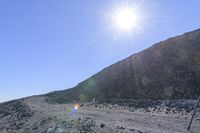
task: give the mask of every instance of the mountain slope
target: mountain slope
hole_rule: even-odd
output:
[[[82,82],[75,87],[67,90],[53,92],[43,95],[24,98],[7,102],[0,103],[0,133],[64,133],[68,132],[75,133],[94,133],[125,132],[129,133],[164,132],[175,132],[188,133],[186,126],[188,123],[197,101],[193,99],[200,95],[199,83],[200,77],[200,30],[196,30],[167,40],[156,44],[145,50],[131,56],[106,68],[88,79]],[[192,132],[200,132],[199,124],[200,116],[196,115],[192,124]],[[100,98],[94,102],[77,102],[91,100],[94,98]],[[183,100],[154,100],[156,99],[181,99]],[[74,105],[80,104],[80,108],[76,109]],[[143,100],[126,100],[128,99],[145,99]],[[58,104],[69,102],[68,104]],[[70,102],[76,101],[74,104]],[[113,99],[111,100],[104,100],[106,99]],[[114,99],[121,99],[119,100],[112,100]],[[188,100],[183,99],[187,98]]]
[[[196,30],[176,37],[171,38],[153,45],[151,47],[133,55],[106,68],[94,75],[88,79],[82,82],[73,88],[66,90],[53,92],[46,94],[48,102],[56,102],[61,103],[74,100],[90,100],[94,98],[119,99],[148,99],[152,100],[157,99],[184,99],[182,98],[190,99],[197,98],[200,94],[200,54],[200,30]]]

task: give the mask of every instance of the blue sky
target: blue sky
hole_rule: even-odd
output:
[[[140,30],[136,30],[131,33],[122,33],[112,26],[112,22],[110,16],[115,8],[124,4],[125,0],[37,0],[0,0],[0,93],[0,102],[32,95],[46,93],[51,91],[70,88],[104,68],[112,64],[148,47],[157,42],[167,39],[167,38],[200,28],[200,0],[141,0],[127,1],[130,3],[134,2],[139,5],[141,16],[145,16],[142,22],[138,24]]]

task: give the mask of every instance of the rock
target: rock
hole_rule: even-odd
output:
[[[100,127],[103,128],[105,127],[105,124],[101,123]]]
[[[120,130],[126,129],[122,126],[117,126],[117,129],[122,129]]]

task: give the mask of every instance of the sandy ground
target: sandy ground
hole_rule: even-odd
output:
[[[188,124],[191,117],[191,111],[189,112],[182,111],[176,112],[172,111],[166,112],[165,107],[160,111],[156,111],[152,107],[147,110],[141,109],[133,109],[131,110],[123,106],[111,105],[88,103],[81,103],[77,111],[73,110],[74,108],[74,104],[49,104],[45,102],[45,97],[31,97],[20,101],[24,104],[31,110],[27,110],[33,113],[26,118],[23,114],[22,117],[15,117],[20,115],[17,112],[2,116],[0,114],[0,132],[3,133],[42,133],[80,133],[78,132],[87,133],[91,133],[95,132],[100,133],[200,133],[200,127],[199,110],[192,124],[191,131],[186,130]]]

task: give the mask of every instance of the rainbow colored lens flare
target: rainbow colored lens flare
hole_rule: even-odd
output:
[[[79,110],[77,109],[81,106],[79,104],[75,104],[74,107],[75,110]]]

